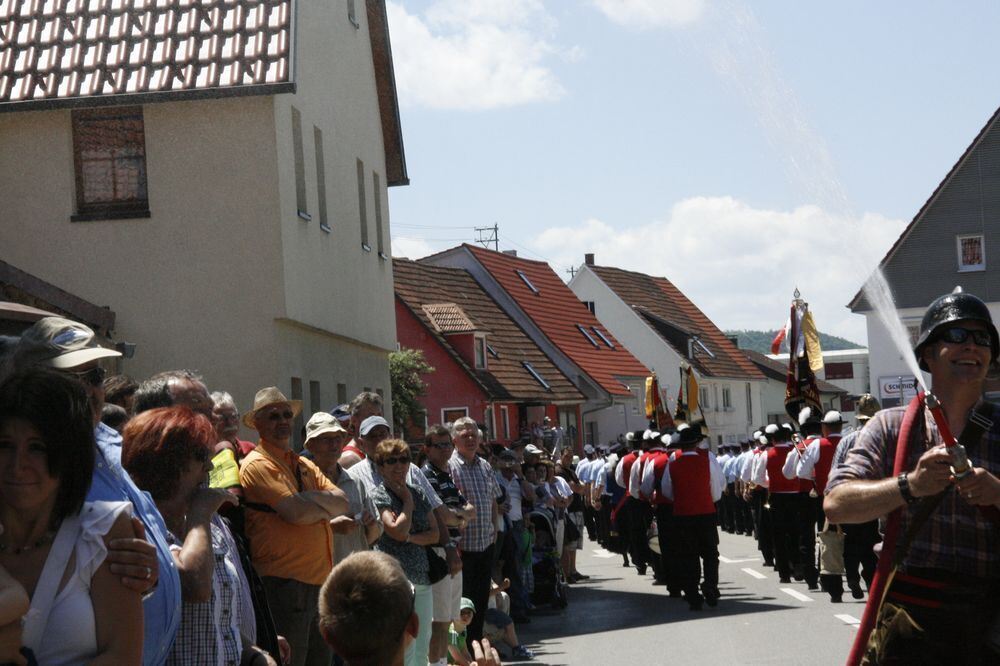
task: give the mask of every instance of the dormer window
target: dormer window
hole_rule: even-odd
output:
[[[597,327],[591,327],[591,329],[605,344],[608,348],[613,349],[615,348],[615,345],[611,342],[609,338],[602,333]]]
[[[475,369],[486,369],[487,363],[486,349],[487,347],[485,337],[477,335],[474,339]]]
[[[596,348],[599,348],[600,346],[582,325],[576,324],[577,328],[581,333],[588,341],[592,345]]]
[[[516,270],[516,273],[529,289],[536,295],[540,295],[540,292],[537,287],[535,287],[525,273],[520,270]]]
[[[958,257],[958,272],[981,271],[985,270],[985,258],[984,237],[981,233],[972,235],[960,235],[956,237]]]

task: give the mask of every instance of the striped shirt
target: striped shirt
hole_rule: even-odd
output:
[[[997,556],[998,538],[996,527],[977,509],[960,497],[952,486],[939,505],[916,534],[903,564],[904,569],[911,567],[940,569],[983,578],[1000,579],[1000,560]],[[827,486],[826,493],[845,482],[862,479],[876,480],[892,476],[897,440],[905,409],[901,407],[879,411],[855,439],[842,464],[834,469]],[[1000,407],[994,405],[989,418],[995,423],[979,442],[967,448],[968,457],[973,467],[981,467],[996,475],[1000,475]],[[924,418],[917,422],[904,470],[912,471],[921,455],[929,449],[943,443],[930,412],[924,409]],[[903,506],[900,535],[904,533],[919,503]]]
[[[456,450],[449,460],[449,470],[456,486],[460,492],[476,509],[475,519],[469,522],[463,530],[460,546],[465,552],[483,552],[493,543],[495,536],[492,507],[502,493],[493,469],[488,462],[478,456],[468,463]]]

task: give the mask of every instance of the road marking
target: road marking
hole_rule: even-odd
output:
[[[594,556],[600,558],[612,558],[616,557],[616,554],[608,551],[602,548],[603,549],[598,549],[593,551]]]
[[[751,568],[742,568],[742,571],[753,577],[757,579],[766,579],[767,576]]]
[[[801,593],[794,589],[790,588],[778,588],[787,594],[792,597],[800,601],[808,602],[812,602],[814,600],[812,598],[806,595]]]
[[[860,625],[861,620],[847,614],[835,614],[834,617],[840,620],[846,624],[856,626]]]
[[[759,558],[731,559],[721,555],[719,557],[720,562],[727,564],[731,564],[747,562],[759,561]]]

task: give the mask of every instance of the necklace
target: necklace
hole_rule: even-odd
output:
[[[50,543],[56,534],[56,530],[48,530],[37,541],[12,549],[6,542],[0,541],[0,553],[9,552],[16,556],[38,549]]]

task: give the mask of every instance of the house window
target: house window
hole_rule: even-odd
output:
[[[595,302],[593,301],[583,301],[583,303],[591,313],[596,315],[596,309]]]
[[[984,238],[982,234],[975,235],[961,235],[956,237],[958,256],[958,269],[960,272],[969,271],[980,271],[985,270],[985,261]]]
[[[301,413],[294,419],[292,432],[293,440],[293,446],[295,450],[301,450],[303,446],[304,442],[302,435],[302,428],[303,426],[302,415]],[[303,387],[301,378],[295,377],[291,377],[291,400],[303,400]]]
[[[746,393],[747,419],[748,423],[753,421],[752,402],[752,392],[751,385],[748,381],[745,385]]]
[[[322,230],[329,232],[331,229],[328,221],[326,191],[324,150],[322,130],[314,125],[314,137],[318,201],[319,213],[319,223]]]
[[[732,401],[731,396],[731,391],[729,387],[723,387],[722,392],[722,399],[723,407],[724,411],[732,411],[733,409]]]
[[[501,431],[503,435],[504,440],[510,440],[509,420],[508,411],[508,406],[500,406],[501,427]]]
[[[825,363],[825,376],[826,380],[854,379],[853,368],[853,363],[848,362]]]
[[[319,381],[309,381],[310,398],[309,396],[310,404],[311,413],[315,413],[322,411],[321,386]]]
[[[485,338],[477,336],[474,340],[475,360],[475,369],[484,369],[487,367],[486,346]]]
[[[522,361],[522,365],[537,382],[546,390],[551,390],[549,383],[535,370],[531,364],[525,361]]]
[[[468,416],[468,407],[453,407],[451,408],[444,408],[441,412],[441,424],[452,423],[460,418]]]
[[[495,427],[493,410],[493,406],[487,406],[484,410],[484,415],[483,419],[486,431],[484,434],[487,442],[493,441],[496,439],[495,434]]]
[[[291,107],[295,179],[297,212],[300,218],[306,221],[312,220],[308,211],[305,175],[304,152],[301,118],[301,113],[295,106]]]
[[[581,324],[576,324],[576,327],[587,340],[588,342],[596,348],[599,348],[599,345]]]
[[[919,326],[919,322],[904,322],[909,338],[911,347],[915,346],[917,341],[919,338],[920,327]]]
[[[350,23],[356,28],[360,27],[359,21],[357,17],[356,6],[356,0],[347,0],[348,16]]]
[[[839,411],[844,412],[850,412],[856,410],[856,399],[848,395],[840,395],[840,406]]]
[[[591,327],[591,329],[605,344],[608,348],[614,349],[615,347],[608,337],[604,334],[596,327]]]
[[[491,356],[492,356],[497,359],[499,359],[499,355],[497,351],[490,345],[486,345],[487,350]]]
[[[72,120],[77,206],[77,213],[72,219],[76,221],[149,217],[143,111],[141,106],[73,111]]]
[[[702,410],[703,410],[709,407],[709,393],[707,387],[699,387],[699,404]]]
[[[361,243],[364,250],[370,252],[372,247],[369,244],[366,204],[365,179],[365,170],[363,160],[357,159],[356,163],[359,211],[359,219],[361,235]]]
[[[527,275],[520,270],[516,270],[516,273],[529,289],[536,295],[540,295],[540,291],[536,288],[527,276]]]
[[[346,384],[338,383],[337,386],[337,405],[347,404],[347,389]]]
[[[373,186],[374,208],[376,231],[377,253],[380,258],[384,260],[388,259],[384,246],[381,199],[381,180],[378,173],[373,172]]]

